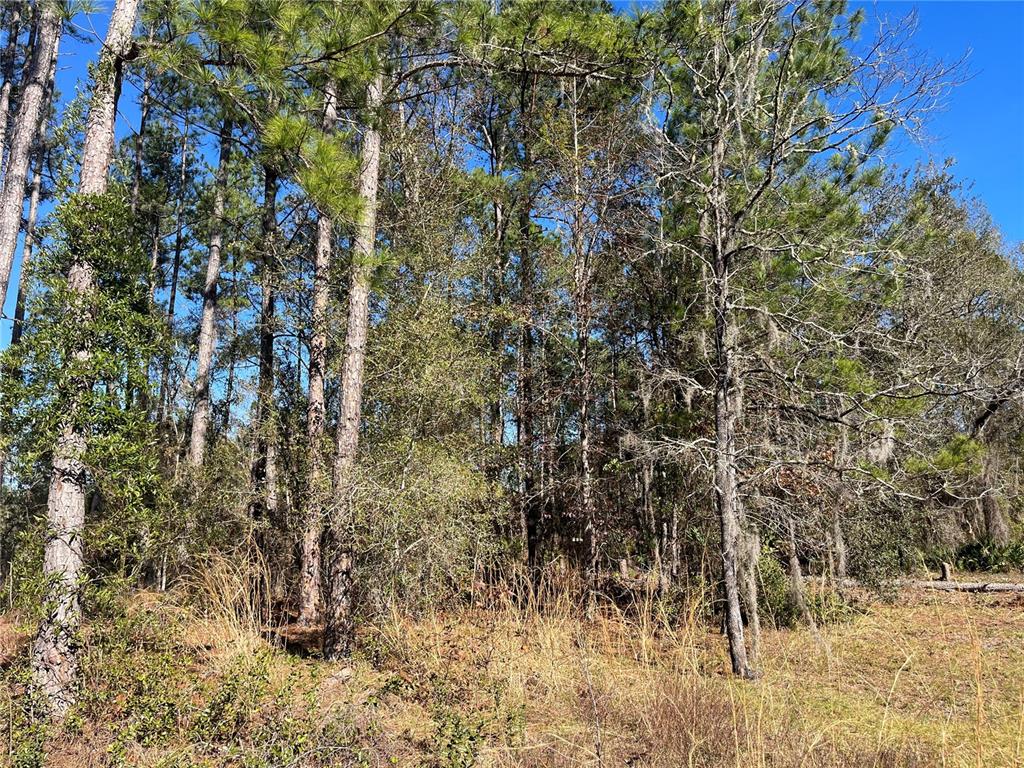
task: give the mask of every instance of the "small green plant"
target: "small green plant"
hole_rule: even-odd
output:
[[[0,681],[3,686],[8,701],[4,702],[8,723],[8,744],[10,764],[13,768],[44,768],[46,755],[45,746],[49,731],[46,721],[42,714],[44,710],[40,701],[31,692],[31,671],[25,659],[5,671]]]
[[[481,718],[474,716],[465,716],[453,707],[441,705],[435,708],[433,716],[436,726],[433,743],[433,757],[437,768],[469,768],[475,764],[478,751],[483,740],[485,723]]]
[[[269,652],[263,651],[252,657],[241,657],[225,675],[219,686],[205,706],[196,717],[193,724],[194,737],[197,741],[220,743],[229,742],[236,739],[266,692],[268,684]]]

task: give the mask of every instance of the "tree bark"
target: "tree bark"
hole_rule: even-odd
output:
[[[42,134],[37,147],[29,196],[29,205],[22,248],[22,254],[14,318],[12,327],[11,346],[19,344],[24,331],[27,278],[35,243],[35,232],[38,216],[38,210],[41,194],[43,167],[48,149]]]
[[[131,51],[133,28],[139,0],[116,0],[111,16],[107,35],[97,70],[96,83],[90,103],[89,116],[85,133],[78,191],[82,194],[103,194],[107,188],[107,177],[114,150],[114,129],[117,105],[120,94],[123,63]]]
[[[151,99],[152,77],[151,68],[147,65],[143,74],[143,83],[140,98],[140,111],[139,126],[133,142],[133,170],[131,194],[131,210],[133,215],[137,214],[140,201],[144,159],[145,139],[151,108]],[[155,36],[155,31],[151,27],[147,36],[147,43],[152,46]]]
[[[722,565],[725,596],[726,626],[733,673],[747,679],[754,674],[748,663],[740,603],[739,554],[741,533],[736,465],[735,432],[736,416],[733,345],[736,335],[733,322],[729,282],[729,244],[716,235],[713,239],[713,305],[715,328],[715,347],[714,354],[716,381],[715,394],[715,504],[720,523]],[[717,150],[724,151],[724,145]]]
[[[188,464],[196,470],[203,466],[211,411],[210,381],[212,364],[216,343],[216,323],[218,284],[220,273],[224,225],[225,205],[233,128],[231,118],[223,117],[221,125],[219,140],[219,159],[214,194],[209,252],[202,296],[202,306],[197,355],[197,365],[194,392],[195,401],[189,441]]]
[[[579,138],[577,87],[574,78],[571,82],[571,109],[573,152],[572,184],[573,208],[571,234],[573,264],[575,327],[578,365],[578,381],[580,456],[580,515],[583,522],[583,535],[585,554],[584,566],[587,592],[586,609],[588,618],[594,618],[598,583],[598,550],[593,489],[593,476],[591,446],[591,431],[592,373],[590,361],[591,305],[591,287],[593,268],[585,241],[584,226],[586,215],[581,185],[582,159]]]
[[[326,414],[324,383],[327,360],[327,317],[330,289],[330,274],[334,232],[332,219],[324,212],[320,212],[317,224],[317,239],[315,252],[312,297],[311,335],[309,345],[308,400],[307,415],[307,448],[309,459],[299,592],[299,623],[308,625],[318,620],[320,611],[321,561],[320,541],[329,489],[323,448]],[[333,131],[337,119],[336,96],[332,83],[326,90],[324,108],[324,131]]]
[[[45,119],[40,121],[35,151],[33,171],[29,194],[29,207],[24,236],[14,319],[12,327],[11,346],[19,344],[23,334],[26,306],[26,291],[28,274],[35,243],[35,232],[38,216],[38,210],[42,189],[42,173],[48,150],[46,123]],[[44,96],[44,114],[51,104],[54,89],[57,59],[56,55],[52,58],[50,74]]]
[[[369,302],[375,250],[377,204],[381,147],[378,111],[382,102],[383,78],[378,74],[367,87],[367,109],[370,115],[363,139],[358,187],[358,195],[362,206],[353,243],[353,259],[350,278],[348,320],[342,378],[340,413],[337,431],[333,481],[337,510],[330,519],[325,538],[327,552],[324,651],[325,658],[334,659],[349,656],[354,634],[353,611],[353,552],[352,531],[353,473],[358,447],[362,401],[363,377],[369,320]]]
[[[794,608],[804,622],[810,626],[815,626],[815,622],[806,600],[802,570],[800,565],[796,543],[796,531],[795,522],[790,515],[788,521],[788,564],[791,598]]]
[[[264,252],[261,267],[261,304],[259,320],[259,365],[254,420],[255,434],[255,448],[251,471],[253,498],[251,509],[253,519],[258,525],[276,514],[278,498],[277,475],[277,438],[274,411],[274,357],[277,262],[276,254],[277,240],[276,198],[278,190],[278,177],[276,171],[264,165],[264,196],[261,229]]]
[[[986,535],[989,540],[1000,545],[1007,545],[1010,540],[1010,531],[1002,505],[999,491],[998,458],[994,453],[994,447],[988,443],[982,456],[982,476],[983,492],[980,501],[984,519]]]
[[[758,564],[760,552],[760,535],[756,529],[745,529],[741,521],[739,561],[740,588],[742,604],[746,614],[749,645],[748,661],[751,668],[756,670],[760,657],[761,625],[759,611],[757,582]],[[748,676],[756,674],[752,672]]]
[[[87,437],[77,403],[92,383],[81,380],[73,384],[71,405],[59,432],[53,455],[46,516],[48,533],[44,549],[43,574],[48,586],[46,610],[32,647],[33,685],[45,696],[53,718],[61,719],[74,700],[78,669],[78,630],[81,619],[79,591],[83,562],[82,535],[84,529],[87,471],[84,461]],[[130,48],[138,0],[117,0],[112,12],[88,114],[78,191],[79,195],[101,195],[106,191],[108,169],[114,146],[114,123],[124,57]],[[93,265],[79,261],[70,266],[68,288],[72,298],[71,314],[80,316],[79,328],[88,324],[90,296],[94,290]],[[61,26],[54,4],[47,3],[42,14],[38,48],[44,49],[47,74]],[[87,360],[91,353],[85,342],[72,353],[80,360]],[[35,105],[34,130],[41,107],[41,89]],[[33,55],[33,82],[38,77],[35,51]],[[24,126],[20,124],[25,106],[24,99],[15,133]],[[22,166],[19,183],[23,186],[25,170]]]
[[[63,24],[58,3],[53,0],[41,0],[36,41],[30,56],[30,60],[11,137],[10,150],[0,193],[0,302],[6,297],[23,213],[26,179],[32,148],[36,140],[44,111],[45,96],[53,63],[56,57]]]
[[[184,190],[186,179],[189,124],[187,118],[182,131],[179,160],[179,185],[175,216],[175,241],[173,253],[166,322],[168,335],[173,338],[176,309],[177,292],[184,245]],[[170,372],[172,352],[168,352],[164,357],[161,372],[158,423],[163,424],[167,421],[171,404],[170,383]]]
[[[229,353],[223,405],[222,418],[220,429],[222,434],[228,434],[231,423],[231,413],[234,395],[236,359],[236,354]],[[233,302],[231,313],[231,339],[228,346],[229,350],[234,348],[239,335],[239,313],[237,304]],[[238,270],[238,257],[233,257],[231,261],[231,283],[233,296],[237,302]]]
[[[537,575],[541,562],[540,542],[541,522],[535,496],[534,460],[536,437],[534,405],[534,334],[532,325],[534,314],[534,267],[531,237],[531,221],[532,193],[526,189],[520,202],[519,223],[521,243],[519,257],[520,298],[525,316],[521,322],[517,368],[516,402],[517,456],[519,483],[519,511],[525,561],[533,577]],[[524,167],[531,165],[531,153],[527,149]]]
[[[0,87],[0,159],[2,159],[6,146],[10,107],[10,98],[14,83],[18,41],[21,30],[21,13],[25,3],[21,0],[17,0],[9,5],[9,14],[7,30],[8,36],[1,60],[2,75],[3,81]]]

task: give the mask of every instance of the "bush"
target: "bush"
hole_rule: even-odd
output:
[[[966,543],[957,550],[953,559],[955,567],[960,570],[967,571],[993,572],[997,571],[1024,570],[1024,542],[1017,541],[1006,544],[1000,544],[987,539],[983,539]]]

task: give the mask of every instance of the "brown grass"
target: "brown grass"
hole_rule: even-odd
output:
[[[157,626],[132,634],[118,663],[131,669],[90,677],[90,703],[83,729],[50,737],[48,765],[114,765],[110,744],[119,737],[121,765],[210,765],[246,765],[717,766],[1008,766],[1024,764],[1024,600],[1021,596],[907,593],[894,605],[877,603],[848,623],[810,631],[768,631],[763,641],[763,677],[753,684],[730,678],[723,639],[696,621],[696,608],[674,627],[659,619],[656,610],[629,618],[613,609],[593,622],[582,621],[569,601],[547,600],[543,612],[535,605],[439,612],[414,618],[395,613],[362,631],[362,657],[348,664],[326,664],[304,654],[316,635],[288,630],[269,635],[237,601],[210,595],[232,576],[222,573],[207,583],[208,600],[187,611],[150,598],[135,610],[157,617]],[[260,681],[242,694],[231,733],[203,719],[239,674]],[[140,731],[138,709],[144,705],[160,715],[160,694],[178,707],[164,725]],[[301,739],[305,745],[275,763],[273,740]],[[160,678],[153,693],[138,694],[138,668]],[[159,639],[162,630],[174,631],[170,646]],[[251,672],[254,657],[262,660],[259,674]],[[305,723],[301,736],[293,736],[294,723]]]

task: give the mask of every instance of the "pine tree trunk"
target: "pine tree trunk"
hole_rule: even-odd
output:
[[[58,5],[54,0],[41,0],[41,5],[36,42],[33,48],[10,141],[10,150],[0,193],[0,303],[6,297],[24,206],[26,180],[32,148],[37,138],[41,121],[44,115],[45,97],[63,26]]]
[[[577,334],[577,340],[580,370],[579,396],[580,400],[580,429],[581,489],[580,510],[584,526],[585,570],[587,594],[586,606],[588,618],[593,618],[596,606],[598,583],[598,548],[593,489],[593,475],[591,445],[591,414],[590,416],[592,375],[589,359],[589,323],[588,314],[585,309]]]
[[[593,489],[593,476],[591,446],[591,433],[592,373],[590,361],[591,305],[591,286],[593,270],[589,253],[585,243],[584,227],[586,215],[581,188],[582,160],[579,138],[577,85],[575,78],[571,82],[571,117],[573,134],[572,180],[573,208],[571,235],[573,266],[573,290],[578,368],[578,379],[580,458],[580,516],[583,522],[583,535],[585,555],[584,567],[587,593],[586,604],[587,617],[592,619],[595,611],[598,582],[598,550]]]
[[[194,392],[195,402],[189,440],[188,463],[192,468],[199,468],[203,466],[211,411],[210,383],[212,363],[216,344],[216,323],[218,283],[220,275],[228,174],[233,128],[231,118],[224,117],[221,125],[218,169],[215,184],[212,216],[213,220],[209,246],[208,260],[202,295],[202,305],[197,355],[197,365]]]
[[[520,300],[525,317],[521,322],[517,368],[516,404],[517,456],[519,483],[519,507],[525,560],[532,577],[536,577],[541,564],[540,537],[541,522],[535,495],[535,475],[534,468],[536,435],[534,405],[534,330],[532,326],[534,301],[534,268],[531,238],[532,219],[530,214],[532,195],[527,191],[520,202],[519,225],[521,243],[519,257]],[[532,154],[527,150],[523,167],[528,167],[532,162]]]
[[[140,98],[140,108],[139,126],[134,138],[133,147],[133,169],[131,195],[131,211],[133,215],[137,214],[140,201],[144,159],[145,140],[151,108],[151,97],[152,79],[151,68],[147,65],[143,74],[143,81]],[[147,34],[147,44],[152,46],[155,36],[155,31],[152,27]]]
[[[350,279],[348,320],[342,376],[340,413],[337,432],[333,482],[338,512],[334,513],[326,531],[325,544],[327,549],[324,654],[329,659],[345,657],[350,653],[354,636],[353,607],[353,558],[352,531],[353,473],[358,448],[365,355],[369,321],[369,303],[376,235],[376,219],[381,147],[381,136],[377,121],[381,118],[377,113],[382,102],[383,77],[377,75],[367,89],[367,109],[370,114],[370,121],[364,133],[358,191],[362,207],[353,244],[353,260]]]
[[[503,302],[504,278],[507,263],[506,244],[507,215],[504,200],[497,194],[492,203],[493,244],[495,251],[493,267],[487,271],[485,282],[493,314],[489,321],[488,338],[491,354],[495,363],[494,378],[494,395],[487,405],[490,440],[495,449],[495,458],[504,442],[504,415],[502,411],[502,398],[504,375],[502,360],[504,356],[505,324],[500,315]],[[505,153],[500,129],[490,118],[490,111],[493,107],[493,101],[488,111],[488,116],[483,133],[489,149],[490,161],[490,175],[498,180],[505,171]],[[500,468],[498,460],[494,460],[493,465],[488,468],[491,477],[496,478]]]
[[[90,103],[89,116],[85,134],[78,190],[80,194],[103,194],[107,188],[107,177],[114,150],[114,130],[117,105],[120,94],[123,64],[132,47],[132,34],[139,0],[116,0],[111,16],[104,46],[97,69],[96,84]]]
[[[29,205],[22,248],[22,255],[11,341],[12,346],[19,344],[24,331],[26,304],[26,291],[29,269],[34,248],[39,205],[41,194],[43,167],[48,149],[41,130],[40,142],[37,147],[29,196]]]
[[[323,448],[326,414],[324,383],[327,359],[327,314],[330,291],[330,273],[333,242],[333,221],[322,211],[318,218],[312,294],[311,335],[309,345],[308,400],[307,417],[307,448],[309,455],[309,475],[307,479],[306,505],[302,544],[302,557],[299,590],[299,624],[310,624],[318,620],[320,611],[321,570],[320,541],[329,488]],[[324,131],[333,131],[337,117],[334,87],[329,86],[325,95],[324,116]]]
[[[239,335],[239,313],[237,305],[234,301],[231,313],[231,338],[228,347],[231,352],[228,356],[228,363],[224,395],[222,418],[220,430],[222,434],[227,434],[231,424],[231,414],[234,395],[236,362],[236,355],[233,351]],[[238,274],[238,262],[237,257],[233,257],[231,263],[231,283],[233,297],[237,298]]]
[[[186,179],[189,125],[187,119],[182,133],[179,160],[179,179],[178,198],[175,215],[175,235],[166,319],[167,334],[173,339],[179,278],[184,245],[184,188]],[[158,424],[164,424],[167,420],[171,409],[170,376],[171,358],[172,352],[168,352],[164,357],[161,370]]]
[[[253,498],[251,509],[253,520],[258,524],[264,523],[276,514],[278,497],[276,457],[277,453],[276,420],[274,416],[274,357],[277,261],[276,257],[277,241],[276,197],[278,190],[278,177],[274,169],[264,166],[264,195],[261,228],[264,253],[261,268],[261,303],[259,321],[259,360],[254,425],[256,431],[254,456],[251,471]]]
[[[75,383],[70,406],[54,448],[46,516],[48,532],[44,549],[43,574],[48,585],[47,608],[32,647],[33,684],[45,697],[53,717],[61,718],[74,700],[78,669],[78,630],[81,620],[79,591],[83,570],[82,538],[85,518],[87,470],[84,461],[87,434],[79,422],[82,417],[76,404],[92,384],[81,380]],[[123,61],[130,48],[138,0],[117,0],[112,12],[89,108],[78,191],[80,195],[100,195],[106,191],[109,166],[114,147],[114,125]],[[69,314],[81,316],[80,328],[88,323],[90,296],[94,289],[93,267],[90,263],[76,262],[69,268],[68,289],[73,298]],[[53,6],[47,2],[41,21],[38,48],[50,51],[45,57],[47,74],[61,26]],[[87,360],[91,351],[84,343],[73,352],[78,360]],[[33,128],[42,104],[40,91]],[[23,185],[25,169],[20,171]]]
[[[41,195],[42,167],[47,152],[44,140],[45,131],[42,127],[40,133],[40,142],[37,146],[32,179],[29,196],[29,210],[22,247],[22,256],[10,342],[11,348],[20,344],[24,329],[27,296],[26,291],[28,280],[28,272],[34,247],[35,231],[37,221],[39,200]],[[0,488],[5,480],[8,456],[7,447],[0,443]],[[4,372],[16,380],[21,379],[21,371],[16,369]],[[11,411],[9,406],[5,404],[5,414],[4,418],[8,418]]]
[[[25,3],[20,0],[15,0],[9,7],[9,13],[7,31],[8,36],[3,53],[0,58],[3,82],[0,86],[0,159],[2,159],[6,148],[6,135],[9,119],[11,93],[13,89],[18,42],[21,30],[21,13]]]

